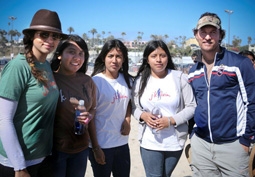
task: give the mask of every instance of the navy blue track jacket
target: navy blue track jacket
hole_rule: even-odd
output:
[[[208,142],[218,144],[232,142],[239,139],[240,143],[246,146],[250,146],[250,143],[254,140],[255,130],[255,71],[250,60],[238,54],[229,51],[224,48],[221,48],[222,52],[215,55],[214,64],[211,75],[210,85],[206,74],[206,67],[200,60],[189,70],[189,81],[193,89],[197,104],[194,117],[196,125],[197,126],[194,130],[197,136]]]

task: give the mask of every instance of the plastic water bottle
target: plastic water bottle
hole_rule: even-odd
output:
[[[157,119],[161,118],[162,116],[162,114],[159,107],[155,106],[154,106],[151,112],[153,115],[157,117]],[[153,130],[152,128],[152,132],[153,134],[157,134],[160,132],[156,129],[158,128],[154,128]]]
[[[79,100],[79,102],[78,109],[76,109],[75,114],[74,127],[74,131],[76,135],[80,135],[84,134],[85,129],[84,125],[79,122],[77,117],[80,116],[80,113],[86,111],[86,109],[84,105],[84,100]]]

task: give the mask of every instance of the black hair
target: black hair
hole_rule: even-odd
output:
[[[73,45],[69,42],[71,41],[75,42],[84,52],[85,53],[84,58],[84,62],[82,66],[78,71],[79,72],[86,73],[87,69],[88,62],[89,56],[88,47],[86,43],[80,36],[71,34],[73,35],[68,35],[66,39],[60,41],[58,45],[51,61],[51,67],[53,71],[57,71],[59,69],[61,60],[58,59],[59,56],[61,56],[65,48],[66,49],[68,46]]]
[[[174,63],[173,63],[171,55],[167,46],[162,40],[152,40],[147,43],[147,44],[144,51],[142,60],[142,64],[138,71],[136,78],[141,75],[141,82],[139,92],[138,91],[139,98],[141,97],[147,84],[148,79],[151,74],[151,68],[149,64],[148,63],[148,58],[150,54],[158,48],[162,48],[165,52],[167,56],[168,60],[165,70],[172,69],[172,70],[176,70]]]
[[[131,89],[130,77],[131,79],[132,77],[128,72],[129,68],[128,61],[128,50],[126,46],[119,40],[118,39],[114,39],[106,42],[102,48],[102,49],[95,61],[94,68],[93,72],[92,72],[91,76],[93,76],[97,74],[105,71],[105,59],[107,55],[111,50],[115,48],[121,51],[123,56],[124,62],[123,60],[122,67],[119,71],[121,73],[123,73],[124,77],[129,89],[130,88]]]
[[[244,50],[238,53],[241,55],[247,57],[248,55],[252,56],[253,60],[252,58],[252,61],[255,61],[255,57],[254,53],[248,50]]]

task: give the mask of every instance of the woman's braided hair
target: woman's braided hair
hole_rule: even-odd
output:
[[[47,87],[47,83],[48,79],[43,75],[43,71],[42,71],[35,67],[35,57],[32,50],[33,44],[33,42],[35,31],[30,31],[24,34],[24,36],[23,41],[25,48],[24,54],[28,63],[31,68],[31,71],[34,77],[41,83]]]

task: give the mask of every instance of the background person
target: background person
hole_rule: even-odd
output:
[[[193,94],[186,75],[181,72],[176,70],[167,46],[162,40],[152,40],[147,45],[143,54],[143,62],[137,74],[133,88],[132,94],[133,98],[133,114],[139,123],[139,136],[141,156],[147,177],[152,177],[156,176],[169,177],[172,173],[181,156],[188,133],[188,128],[187,121],[193,117],[196,104]],[[161,109],[162,117],[158,118],[150,112],[156,106]],[[155,128],[157,132],[155,134]]]
[[[194,63],[198,62],[196,61],[201,59],[198,58],[201,58],[201,53],[200,49],[196,49],[198,50],[195,50],[191,56],[192,59]]]
[[[247,57],[251,60],[252,63],[254,68],[255,68],[255,57],[254,53],[248,50],[244,50],[238,53],[241,55]]]
[[[89,137],[89,132],[90,128],[86,128],[90,120],[94,116],[96,104],[96,87],[90,76],[86,75],[87,65],[89,57],[89,54],[87,45],[83,39],[77,35],[70,35],[67,39],[60,42],[51,61],[51,67],[54,72],[54,76],[60,92],[56,112],[54,127],[54,134],[53,165],[54,177],[84,177],[87,165]],[[77,109],[78,100],[84,100],[86,110],[79,110],[83,112],[79,118],[81,123],[85,126],[84,133],[80,135],[75,135],[74,127],[75,109]],[[70,98],[77,100],[77,103],[70,102]]]
[[[44,158],[50,154],[52,149],[53,127],[54,117],[58,94],[58,89],[55,82],[50,65],[46,59],[47,55],[53,51],[59,42],[60,38],[64,36],[61,29],[61,23],[56,12],[44,9],[36,11],[29,28],[23,30],[24,37],[23,40],[25,48],[25,53],[18,56],[6,64],[1,74],[0,86],[0,177],[25,177],[50,176],[47,170],[42,168]]]
[[[91,163],[93,171],[95,177],[110,177],[112,172],[113,177],[129,177],[130,173],[130,153],[128,143],[129,131],[130,133],[131,106],[130,102],[131,98],[131,88],[132,82],[131,77],[128,73],[128,52],[126,47],[120,40],[114,39],[106,42],[95,62],[94,70],[92,74],[92,78],[97,87],[97,107],[95,116],[96,136],[99,146],[96,147],[92,145],[89,155],[89,159]]]
[[[194,117],[195,122],[197,127],[194,130],[195,134],[191,137],[191,150],[192,156],[191,161],[191,165],[194,177],[202,177],[206,176],[211,177],[238,176],[248,176],[248,164],[249,156],[248,152],[251,143],[254,139],[255,129],[255,94],[254,90],[255,86],[255,73],[249,59],[229,51],[219,45],[224,38],[225,32],[221,26],[221,21],[217,14],[206,12],[200,17],[194,30],[195,37],[198,42],[201,49],[202,55],[201,59],[190,69],[189,77],[189,81],[193,89],[197,102],[197,106]]]

